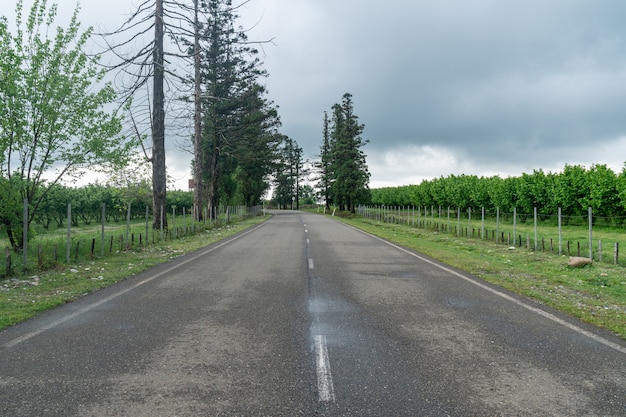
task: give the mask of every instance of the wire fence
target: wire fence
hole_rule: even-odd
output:
[[[532,213],[518,213],[516,209],[511,213],[504,213],[499,211],[489,212],[482,208],[476,209],[444,208],[438,207],[376,206],[358,206],[358,212],[361,216],[378,222],[402,224],[416,228],[432,230],[452,236],[488,240],[511,247],[522,248],[537,251],[549,251],[561,255],[586,257],[598,262],[605,262],[626,266],[626,259],[620,259],[620,242],[626,240],[626,232],[622,228],[624,219],[619,219],[594,216],[590,207],[587,216],[563,216],[560,207],[554,215],[539,215],[536,208]]]
[[[18,250],[12,249],[7,238],[5,242],[4,253],[0,258],[0,279],[39,270],[51,269],[60,265],[67,265],[105,257],[124,251],[138,251],[152,246],[161,245],[168,241],[202,233],[238,221],[263,214],[262,206],[249,207],[241,206],[227,206],[214,211],[212,216],[203,215],[201,222],[197,220],[192,208],[174,208],[168,213],[169,223],[166,228],[163,219],[159,219],[158,227],[153,227],[150,208],[146,206],[144,220],[131,220],[130,204],[125,222],[108,222],[107,209],[103,203],[100,224],[78,225],[72,221],[72,205],[67,205],[67,227],[48,230],[35,226],[29,228],[25,220],[23,230],[23,247]],[[27,202],[24,201],[24,219],[28,218]]]

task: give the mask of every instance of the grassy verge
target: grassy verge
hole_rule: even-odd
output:
[[[626,268],[607,263],[595,262],[590,266],[582,268],[572,268],[567,266],[568,256],[546,252],[537,252],[519,248],[514,249],[504,245],[485,240],[451,236],[424,229],[419,229],[404,225],[381,223],[371,219],[364,219],[359,217],[343,218],[336,218],[362,230],[412,249],[459,269],[466,271],[487,281],[522,295],[530,297],[584,321],[609,330],[626,340]]]
[[[122,251],[114,255],[62,267],[21,278],[7,279],[0,281],[0,329],[13,325],[32,317],[41,312],[76,299],[82,296],[115,283],[158,264],[166,262],[174,258],[235,234],[266,219],[268,217],[255,217],[198,234],[171,240],[159,245],[154,245],[141,250]]]

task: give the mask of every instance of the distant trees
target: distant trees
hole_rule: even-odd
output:
[[[295,209],[299,208],[301,182],[303,175],[303,151],[294,140],[286,136],[282,135],[282,141],[279,153],[279,159],[276,165],[276,170],[274,177],[275,190],[273,199],[280,209]]]
[[[23,20],[23,4],[21,0],[17,2],[15,18],[16,33],[10,34],[6,17],[0,18],[0,190],[0,224],[4,229],[13,248],[22,248],[22,208],[24,198],[29,202],[28,225],[36,217],[45,201],[61,179],[78,174],[80,170],[106,164],[123,164],[133,144],[121,135],[121,121],[115,112],[107,112],[102,109],[115,100],[116,94],[109,84],[101,85],[104,74],[97,65],[97,59],[87,55],[83,49],[91,34],[91,29],[81,32],[77,8],[66,28],[53,28],[57,10],[56,5],[48,7],[45,0],[34,0],[27,18]],[[46,181],[43,174],[53,175]]]
[[[320,161],[317,165],[319,176],[318,187],[328,206],[332,204],[337,205],[340,210],[347,210],[354,212],[357,204],[369,201],[369,174],[365,154],[362,149],[368,142],[361,137],[365,125],[360,123],[354,112],[354,107],[351,94],[347,93],[342,96],[342,102],[334,105],[332,109],[332,120],[329,122],[327,113],[324,114],[323,139],[321,150]]]
[[[515,206],[518,213],[532,214],[536,206],[539,214],[554,215],[560,207],[564,216],[587,216],[589,206],[597,217],[624,217],[626,213],[626,165],[619,175],[603,164],[595,164],[588,168],[580,165],[566,165],[561,173],[546,173],[540,169],[529,174],[525,173],[518,177],[479,177],[471,175],[454,175],[424,181],[418,185],[371,189],[371,203],[377,205],[436,206],[465,209],[483,207],[487,210],[494,211],[498,208],[503,212],[512,212]]]

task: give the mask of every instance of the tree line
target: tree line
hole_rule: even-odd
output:
[[[81,29],[78,6],[66,28],[54,25],[59,5],[42,0],[34,0],[29,11],[23,9],[23,0],[17,0],[15,16],[0,18],[0,190],[0,230],[6,233],[14,249],[22,248],[22,209],[24,200],[28,202],[27,228],[33,221],[44,222],[49,202],[56,201],[65,180],[81,176],[100,167],[110,173],[127,168],[140,145],[143,150],[143,158],[133,166],[152,170],[148,188],[154,227],[159,228],[162,220],[167,228],[167,180],[165,153],[165,130],[185,132],[183,147],[192,154],[194,214],[215,213],[220,205],[257,205],[270,186],[272,180],[285,162],[283,148],[294,141],[279,133],[280,119],[276,106],[268,98],[262,79],[268,75],[258,57],[257,42],[249,41],[244,30],[237,25],[237,11],[244,3],[234,6],[231,0],[146,0],[113,32],[96,34],[106,41],[106,49],[95,54],[85,52],[94,33],[93,28]],[[112,74],[116,82],[105,82]],[[106,56],[113,62],[102,62]]]
[[[245,0],[236,5],[230,0],[144,0],[135,11],[116,31],[102,34],[118,61],[109,67],[123,71],[126,82],[123,98],[129,102],[144,96],[146,86],[152,98],[131,109],[132,120],[148,120],[150,127],[146,136],[150,136],[152,153],[145,158],[152,163],[153,202],[155,219],[160,219],[166,196],[166,181],[164,143],[166,129],[177,125],[181,113],[186,114],[193,132],[188,138],[186,147],[193,155],[192,167],[195,213],[201,217],[207,207],[210,216],[221,205],[238,198],[244,206],[258,204],[270,185],[270,177],[280,159],[278,148],[285,137],[279,133],[280,121],[276,105],[267,98],[267,91],[261,79],[268,76],[258,56],[258,45],[265,42],[249,40],[245,30],[237,24],[239,8],[245,5]],[[131,41],[138,38],[147,40],[145,47],[127,50]],[[137,137],[144,139],[137,128]]]
[[[480,177],[473,175],[452,175],[423,181],[418,185],[379,188],[371,190],[371,198],[370,203],[375,205],[434,206],[465,209],[483,207],[487,210],[495,212],[498,207],[503,212],[512,212],[515,207],[518,213],[532,213],[535,207],[541,215],[554,215],[560,208],[564,216],[587,216],[589,207],[593,209],[594,216],[619,218],[626,216],[626,167],[618,174],[603,164],[595,164],[589,167],[566,164],[562,172],[545,172],[540,168],[516,177],[502,178],[498,176]]]
[[[302,195],[311,200],[311,186],[306,183],[302,149],[295,140],[279,132],[281,124],[277,106],[270,100],[263,79],[268,76],[258,56],[258,45],[268,41],[249,41],[246,31],[237,24],[239,8],[247,2],[236,4],[231,0],[143,0],[116,30],[97,34],[107,45],[100,53],[86,53],[86,48],[94,33],[92,28],[81,29],[78,5],[67,28],[54,25],[59,5],[49,5],[47,0],[33,0],[30,11],[24,11],[23,0],[17,0],[12,30],[8,17],[0,17],[0,190],[0,229],[6,233],[14,249],[22,248],[22,227],[36,221],[46,225],[63,220],[51,207],[65,192],[63,182],[99,168],[111,174],[131,167],[152,172],[150,178],[127,182],[136,185],[148,182],[143,192],[126,199],[151,203],[154,228],[167,227],[168,199],[165,148],[166,130],[182,132],[183,145],[192,155],[193,212],[199,221],[203,215],[214,216],[220,205],[257,205],[273,184],[277,203],[282,207],[298,205]],[[332,106],[332,120],[325,115],[325,130],[318,169],[324,201],[354,212],[355,206],[367,199],[369,175],[362,147],[367,143],[361,136],[364,127],[354,113],[351,94],[345,94],[341,103]],[[28,216],[24,224],[22,213],[24,201],[28,203]],[[96,186],[81,191],[99,193]],[[135,160],[140,146],[143,158]],[[114,75],[115,83],[105,81]]]

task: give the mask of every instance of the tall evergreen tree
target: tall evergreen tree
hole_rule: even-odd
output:
[[[240,128],[236,133],[236,139],[232,157],[236,160],[236,168],[232,174],[237,184],[237,194],[238,204],[242,203],[248,206],[259,204],[263,195],[269,187],[269,176],[275,172],[275,162],[278,158],[278,147],[281,141],[281,137],[277,131],[280,122],[277,111],[268,100],[264,99],[265,88],[255,83],[246,94],[244,107],[242,109]]]
[[[203,104],[203,123],[201,159],[194,162],[194,169],[202,170],[201,183],[195,186],[204,187],[202,195],[206,195],[206,202],[213,210],[217,208],[223,196],[227,201],[235,191],[233,173],[248,171],[239,165],[239,158],[245,155],[250,156],[250,144],[241,141],[259,141],[271,147],[271,136],[266,133],[277,124],[276,113],[269,103],[262,99],[265,90],[259,86],[257,80],[266,74],[260,67],[260,63],[256,57],[257,51],[249,45],[245,33],[235,28],[235,22],[238,16],[231,0],[208,0],[203,6],[206,20],[203,24],[202,36],[203,58],[202,76],[206,98]],[[259,192],[249,193],[247,198]],[[200,206],[204,202],[196,202]]]
[[[318,181],[317,186],[319,189],[319,194],[324,201],[326,208],[329,209],[331,202],[331,187],[333,182],[333,178],[331,168],[332,159],[330,139],[330,122],[327,111],[324,112],[322,135],[323,135],[322,144],[320,148],[320,160],[314,164],[318,174],[317,179]]]
[[[361,148],[369,142],[360,137],[364,130],[364,124],[360,124],[357,117],[354,113],[354,108],[351,94],[345,93],[340,104],[333,105],[333,123],[330,140],[330,170],[332,174],[331,197],[340,210],[348,210],[354,213],[356,204],[367,200],[369,189],[369,180],[370,176],[366,161],[366,157]]]

